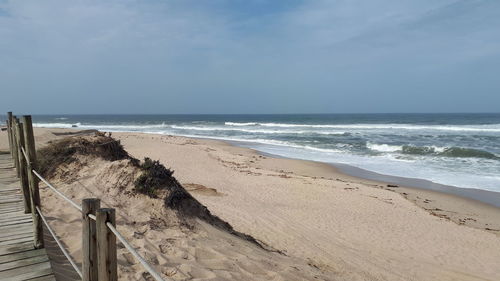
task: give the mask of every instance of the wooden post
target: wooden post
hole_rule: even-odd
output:
[[[19,166],[21,183],[22,193],[23,193],[25,213],[31,213],[30,197],[27,166],[27,162],[21,149],[24,148],[24,135],[22,125],[21,123],[17,123],[15,128],[16,134],[16,140],[18,144],[18,150]]]
[[[98,271],[99,281],[117,281],[117,258],[116,237],[107,226],[106,223],[110,223],[114,226],[116,226],[115,213],[115,209],[107,208],[102,208],[97,211],[97,236],[98,258]]]
[[[90,198],[82,200],[82,248],[83,252],[82,269],[82,281],[98,281],[98,267],[96,226],[96,222],[87,215],[91,214],[96,215],[97,210],[100,208],[100,200],[95,198]]]
[[[7,117],[8,117],[6,122],[7,124],[7,128],[9,144],[9,147],[10,151],[12,157],[13,155],[13,148],[12,137],[11,126],[12,116],[12,112],[7,112]]]
[[[12,153],[13,152],[12,156],[15,168],[16,168],[16,174],[18,178],[20,177],[19,162],[19,157],[18,153],[19,147],[18,138],[16,132],[17,124],[20,122],[16,122],[19,120],[15,117],[12,119],[11,128],[12,135],[13,149]]]
[[[30,171],[37,170],[37,162],[35,144],[34,133],[33,135],[32,119],[30,115],[25,115],[22,119],[25,143],[25,150],[27,154],[28,158],[27,165],[29,171],[28,176],[30,195],[31,211],[33,219],[34,247],[37,249],[44,247],[43,235],[42,222],[41,218],[37,211],[35,207],[40,207],[40,199],[38,183],[38,178]]]

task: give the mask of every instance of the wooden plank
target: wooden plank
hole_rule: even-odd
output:
[[[17,204],[20,199],[21,201],[21,197],[19,196],[10,196],[4,199],[2,199],[0,203],[4,204],[1,206],[8,206],[10,204]]]
[[[7,231],[8,229],[15,228],[17,229],[18,227],[27,226],[31,225],[31,221],[26,221],[21,223],[15,224],[4,225],[0,226],[0,229]]]
[[[1,195],[2,195],[2,199],[9,199],[18,198],[22,198],[21,194],[13,192],[8,193],[4,192],[2,192]]]
[[[19,217],[21,218],[13,218],[7,219],[0,221],[0,228],[5,225],[7,226],[8,225],[23,223],[30,223],[32,220],[32,218],[25,218]]]
[[[19,207],[23,207],[22,204],[20,204],[16,203],[18,204],[4,205],[0,206],[0,210],[4,211],[8,211],[12,209],[15,209]]]
[[[0,190],[2,196],[2,200],[4,198],[14,197],[19,196],[17,197],[22,197],[21,193],[12,190],[8,192]]]
[[[29,279],[26,281],[56,281],[56,278],[52,274],[50,275]]]
[[[19,194],[14,193],[8,194],[3,193],[1,199],[2,197],[2,201],[7,200],[11,200],[18,199],[16,200],[22,199],[22,196]]]
[[[17,203],[6,204],[0,205],[0,209],[3,209],[1,210],[6,209],[16,208],[23,205],[19,203],[19,202]]]
[[[0,227],[1,235],[0,237],[2,237],[9,234],[14,234],[17,232],[32,231],[31,225],[29,224],[25,224],[27,225],[23,225],[16,227]]]
[[[0,228],[0,237],[7,237],[11,235],[15,235],[21,233],[25,233],[32,231],[32,229],[31,225],[27,224],[28,225],[23,225],[22,227],[12,228]]]
[[[0,193],[3,195],[4,194],[9,194],[7,193],[14,194],[21,194],[20,190],[17,187],[7,186],[4,185],[4,188],[0,189]]]
[[[15,204],[3,205],[0,206],[0,210],[7,210],[16,208],[20,206],[22,207],[22,204],[16,203]]]
[[[0,206],[5,207],[7,207],[12,204],[13,205],[15,205],[19,203],[17,202],[21,200],[20,196],[10,196],[13,198],[6,198],[1,200],[2,205],[0,205]]]
[[[24,210],[22,210],[22,207],[21,207],[14,207],[10,208],[2,209],[0,212],[0,214],[2,214],[17,213]],[[18,209],[21,208],[20,210]]]
[[[26,227],[30,227],[31,225],[31,223],[27,222],[29,223],[25,223],[20,225],[14,225],[4,226],[0,227],[0,229],[5,230],[3,231],[8,231],[10,229],[17,229],[22,227],[22,228]]]
[[[21,202],[21,200],[19,199],[4,199],[6,200],[0,199],[0,204],[4,204],[13,203]]]
[[[3,271],[0,272],[0,280],[4,280],[17,281],[26,280],[32,278],[44,276],[48,275],[53,273],[49,261],[40,263],[12,269]],[[9,279],[3,279],[7,277]]]
[[[47,255],[40,255],[38,256],[30,257],[25,259],[12,261],[10,262],[0,264],[0,272],[11,269],[13,269],[30,265],[46,262],[49,260]]]
[[[0,237],[4,236],[9,233],[12,233],[21,231],[32,230],[32,227],[30,230],[31,225],[29,224],[24,224],[26,225],[15,226],[17,227],[10,226],[0,227]]]
[[[12,240],[29,237],[32,233],[25,231],[26,232],[16,233],[10,233],[10,235],[8,236],[0,237],[0,242],[10,241]]]
[[[0,189],[0,194],[4,195],[13,194],[19,194],[20,196],[21,192],[19,191],[20,190],[14,187],[10,187],[12,188],[4,188]]]
[[[32,250],[34,249],[33,244],[34,243],[27,242],[23,242],[25,243],[20,243],[16,245],[12,245],[0,246],[0,256],[9,254],[22,252]]]
[[[7,222],[15,220],[21,220],[32,219],[31,216],[22,216],[17,212],[15,213],[9,213],[5,215],[7,217],[0,219],[0,223],[3,222]]]
[[[0,221],[14,219],[21,219],[28,218],[32,217],[28,214],[25,214],[21,212],[17,212],[19,213],[11,213],[4,215],[0,218]]]
[[[22,208],[22,204],[17,203],[15,204],[4,205],[0,206],[0,210],[7,210],[19,207],[20,205]]]
[[[10,188],[4,187],[6,188],[2,188],[0,189],[0,193],[2,192],[6,192],[10,191],[11,192],[15,192],[20,194],[20,193],[19,189],[15,188]]]
[[[9,200],[10,201],[14,201],[12,202],[6,202],[0,205],[0,207],[11,207],[15,206],[20,205],[18,201],[22,199],[18,197],[16,197],[18,198],[14,197],[12,198],[8,198],[3,201],[5,201]]]
[[[19,223],[22,225],[16,225],[18,226],[12,225],[4,225],[0,226],[0,229],[9,230],[7,229],[15,228],[23,226],[22,224],[23,224],[27,225],[25,226],[31,225],[31,221],[25,221],[27,222]]]
[[[15,201],[19,200],[22,199],[20,196],[16,196],[14,193],[14,195],[8,196],[2,196],[2,198],[0,198],[0,203],[15,203]],[[14,202],[12,202],[10,201],[14,201]]]
[[[21,212],[16,212],[18,213],[11,213],[3,215],[0,219],[0,221],[5,221],[15,219],[21,219],[30,218],[32,217],[28,214],[25,214]]]
[[[15,225],[24,223],[28,223],[32,222],[32,219],[23,219],[25,220],[21,220],[10,222],[8,222],[0,223],[0,227],[2,226]]]
[[[15,216],[11,216],[13,217],[10,217],[0,220],[0,224],[5,223],[6,223],[14,221],[27,221],[25,220],[31,221],[32,219],[31,217],[19,216],[20,217]],[[14,214],[16,213],[12,213],[10,214]]]
[[[5,241],[9,239],[10,237],[15,236],[13,237],[18,237],[21,235],[32,235],[32,229],[30,228],[22,228],[24,229],[14,230],[10,231],[12,232],[0,233],[0,241]]]
[[[10,205],[0,206],[0,210],[4,211],[8,211],[12,209],[15,209],[21,206],[22,208],[22,204],[14,204]]]
[[[47,253],[45,249],[35,249],[37,250],[32,250],[23,252],[0,256],[0,264],[3,263],[19,260],[32,257],[39,256],[47,255]]]
[[[0,242],[0,246],[5,245],[12,245],[24,242],[30,242],[32,241],[32,237],[20,237],[22,238],[17,238],[10,240]]]

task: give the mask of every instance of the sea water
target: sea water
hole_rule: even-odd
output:
[[[309,114],[291,115],[82,115],[34,116],[34,126],[67,128],[75,126],[81,129],[96,129],[106,131],[137,132],[207,138],[226,140],[264,152],[286,157],[352,165],[367,170],[388,175],[423,179],[442,184],[468,188],[476,188],[500,192],[500,114]]]

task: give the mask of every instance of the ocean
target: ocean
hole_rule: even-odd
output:
[[[336,164],[345,164],[385,175],[429,180],[436,183],[466,188],[474,188],[500,192],[500,114],[292,114],[290,115],[43,115],[33,116],[34,125],[40,127],[68,128],[74,125],[81,129],[96,129],[105,131],[138,132],[184,136],[225,140],[267,153],[284,157],[311,160]]]

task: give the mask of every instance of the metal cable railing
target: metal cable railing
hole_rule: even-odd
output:
[[[115,235],[118,239],[126,248],[141,264],[151,275],[155,280],[160,281],[165,281],[151,266],[147,262],[128,242],[111,223],[107,222],[106,225]],[[68,202],[76,209],[83,213],[82,207],[73,201],[57,189],[45,179],[38,173],[34,170],[31,171],[53,191],[58,195]],[[64,248],[48,225],[39,208],[35,207],[52,235],[63,252],[75,269],[81,278],[81,272],[76,265],[69,256]],[[88,217],[95,221],[97,220],[96,216],[92,214],[87,214]]]
[[[164,281],[164,279],[146,262],[143,257],[140,256],[137,252],[126,240],[111,223],[107,222],[106,224],[107,226],[123,244],[127,249],[142,265],[152,276],[155,280],[160,281]]]
[[[35,207],[42,220],[46,226],[48,230],[53,237],[55,241],[60,248],[63,253],[70,263],[80,277],[81,278],[82,278],[82,274],[80,269],[79,269],[77,265],[70,255],[63,246],[62,244],[48,223],[38,206]]]
[[[53,191],[60,196],[69,203],[75,208],[81,212],[82,212],[82,207],[78,204],[73,201],[69,198],[59,191],[54,187],[38,173],[34,170],[32,170],[33,174],[34,174],[43,182]]]
[[[46,226],[48,230],[63,253],[79,276],[82,278],[82,274],[76,263],[72,258],[68,252],[64,247],[59,239],[53,230],[48,223],[45,217],[39,207],[35,206],[36,210],[40,216],[40,217]],[[48,182],[42,177],[34,170],[31,171],[56,193],[61,196],[75,207],[81,212],[81,208],[78,205],[56,189]],[[21,149],[22,153],[26,161],[28,162],[28,157],[26,152],[22,146]]]
[[[160,281],[166,281],[150,266],[146,261],[128,242],[121,234],[109,221],[106,225],[115,235],[123,244],[127,249],[141,264],[151,275],[155,280]],[[77,204],[62,193],[53,186],[50,183],[34,170],[32,172],[42,181],[53,191],[58,195],[71,204],[76,209],[82,212],[82,207]],[[80,276],[81,278],[81,273],[72,260],[68,258],[68,259]],[[93,220],[97,220],[96,216],[92,214],[86,215]],[[56,241],[58,241],[54,233],[47,227]],[[63,252],[66,252],[60,243],[57,243]],[[37,207],[38,212],[43,219],[44,219],[39,208]],[[48,223],[44,220],[45,224]]]

